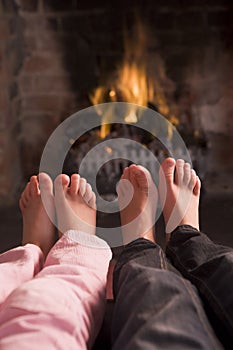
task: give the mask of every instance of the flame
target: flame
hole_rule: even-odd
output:
[[[95,105],[108,102],[115,102],[119,101],[128,102],[137,105],[144,106],[148,106],[148,102],[153,103],[161,114],[169,119],[173,123],[174,119],[171,115],[171,111],[166,100],[163,90],[161,87],[161,83],[166,77],[165,70],[161,60],[157,60],[158,66],[160,67],[156,67],[156,76],[152,74],[148,74],[148,67],[146,66],[147,44],[147,36],[146,30],[141,21],[137,21],[133,34],[130,37],[128,33],[125,33],[124,42],[124,56],[122,62],[117,68],[115,78],[111,77],[109,80],[111,84],[106,83],[106,87],[102,86],[97,87],[90,97],[92,103]],[[110,125],[114,111],[110,107],[102,116],[102,125],[100,133],[101,138],[105,138],[110,131]],[[129,110],[128,110],[124,119],[125,123],[136,123],[140,117],[137,110],[137,106],[131,106]],[[168,127],[167,134],[170,139],[172,136],[172,128]]]
[[[138,119],[136,114],[135,111],[131,111],[130,114],[127,115],[124,119],[125,122],[128,123],[137,123]]]

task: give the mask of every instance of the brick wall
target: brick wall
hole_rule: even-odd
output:
[[[0,175],[0,198],[11,201],[21,179],[25,180],[32,174],[37,172],[41,153],[44,145],[51,132],[61,121],[72,113],[89,105],[88,95],[92,88],[96,86],[100,80],[112,73],[123,54],[123,25],[126,21],[129,30],[134,22],[136,4],[139,13],[149,29],[149,52],[154,53],[158,51],[164,61],[168,77],[174,81],[176,86],[188,84],[195,107],[201,115],[204,128],[212,132],[230,133],[233,129],[231,114],[231,98],[232,88],[230,75],[232,45],[232,0],[156,0],[127,1],[55,0],[0,0]]]
[[[18,123],[18,117],[20,112],[19,99],[19,94],[17,80],[18,73],[23,60],[22,45],[22,39],[20,35],[21,27],[20,19],[17,13],[17,8],[14,3],[8,2],[4,2],[0,3],[0,197],[2,201],[7,202],[11,200],[19,182],[19,156],[17,143]]]

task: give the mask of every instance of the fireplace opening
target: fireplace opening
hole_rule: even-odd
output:
[[[181,158],[185,156],[177,150],[173,139],[173,125],[177,129],[189,149],[194,167],[204,181],[206,168],[205,163],[205,158],[208,148],[208,144],[205,133],[198,115],[193,112],[191,100],[192,96],[188,86],[184,84],[176,87],[174,83],[167,75],[165,65],[161,56],[157,51],[151,55],[149,51],[149,42],[148,28],[137,15],[130,29],[124,26],[123,51],[123,57],[109,76],[102,75],[98,86],[89,94],[90,102],[96,106],[96,119],[100,118],[102,124],[100,128],[96,128],[83,135],[77,141],[70,139],[71,149],[67,156],[63,169],[68,175],[79,171],[82,160],[91,149],[105,140],[122,137],[137,141],[153,153],[160,163],[166,157],[171,155],[161,141],[147,132],[136,127],[137,120],[147,117],[140,114],[136,105],[147,107],[162,114],[169,122],[167,129],[162,131],[165,143],[170,143],[174,155]],[[132,145],[125,149],[123,159],[117,158],[119,150],[103,147],[100,152],[95,152],[95,157],[104,159],[109,152],[117,159],[108,161],[99,169],[97,179],[97,188],[106,199],[116,196],[115,187],[120,178],[123,168],[131,164],[130,156],[134,151]],[[124,124],[117,124],[113,123],[115,111],[111,103],[104,113],[97,105],[110,102],[127,102],[131,104],[124,117]],[[141,150],[135,158],[138,164],[144,165],[153,173],[158,171],[153,160],[145,156]],[[91,159],[84,169],[83,177],[95,169],[95,160]],[[158,124],[155,133],[162,133]],[[181,100],[183,101],[183,109],[178,105]]]

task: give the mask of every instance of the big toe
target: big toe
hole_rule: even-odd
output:
[[[149,183],[151,176],[148,170],[142,166],[138,165],[131,165],[129,169],[130,169],[130,175],[131,181],[136,183],[139,188],[144,190],[148,190],[149,184]]]
[[[31,176],[29,186],[29,192],[30,196],[35,196],[39,194],[39,189],[37,177],[34,175],[35,176]]]
[[[164,179],[166,183],[170,185],[174,183],[174,174],[175,170],[176,162],[174,158],[168,157],[170,158],[166,158],[161,164],[159,173],[160,183],[164,181]]]
[[[43,192],[46,193],[53,194],[53,184],[51,179],[49,175],[45,173],[39,173],[38,177],[40,190],[42,194]]]

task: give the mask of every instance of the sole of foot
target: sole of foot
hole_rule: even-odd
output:
[[[45,173],[41,173],[37,176],[32,176],[29,181],[24,190],[21,196],[19,203],[23,218],[23,233],[22,244],[32,243],[40,247],[44,254],[46,256],[54,243],[55,228],[49,217],[42,201],[41,191],[46,198],[46,206],[50,213],[50,216],[54,218],[55,214],[54,201],[53,190],[53,186],[51,178]]]
[[[54,184],[55,192],[55,203],[57,218],[57,222],[60,236],[69,230],[77,230],[85,232],[91,234],[95,234],[96,230],[96,197],[90,185],[86,181],[85,179],[80,177],[79,174],[74,174],[70,177],[64,174],[60,174],[55,180]]]
[[[117,189],[121,220],[123,240],[123,243],[126,244],[138,238],[145,238],[154,242],[155,241],[154,234],[154,230],[155,216],[157,208],[158,194],[157,189],[148,170],[144,167],[133,164],[129,167],[125,168]]]
[[[197,229],[199,229],[199,216],[198,214],[201,182],[195,171],[191,169],[190,164],[181,159],[176,160],[172,158],[166,158],[161,165],[159,177],[160,177],[159,184],[159,195],[162,207],[166,228],[167,238],[169,241],[170,234],[177,226],[186,224],[192,226]]]

